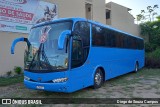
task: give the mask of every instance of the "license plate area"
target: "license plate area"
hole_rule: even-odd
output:
[[[37,90],[38,89],[44,90],[44,86],[36,86]]]

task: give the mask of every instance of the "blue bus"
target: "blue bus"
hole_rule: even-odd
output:
[[[104,81],[133,71],[136,72],[144,66],[144,42],[142,38],[129,34],[100,23],[85,19],[81,18],[65,18],[52,21],[44,22],[37,24],[32,27],[30,32],[28,38],[18,38],[13,41],[11,48],[11,53],[14,54],[14,50],[16,43],[22,41],[26,42],[26,47],[24,57],[24,82],[25,86],[31,89],[58,92],[64,92],[69,93],[91,86],[96,89],[101,87]]]

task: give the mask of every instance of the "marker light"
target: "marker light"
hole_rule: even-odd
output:
[[[30,78],[26,76],[24,76],[24,79],[30,81]]]

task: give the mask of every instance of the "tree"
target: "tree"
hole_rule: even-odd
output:
[[[150,22],[150,21],[143,23],[140,24],[141,31],[141,35],[143,36],[147,36],[148,38],[148,42],[152,44],[154,44],[158,46],[160,46],[160,41],[159,43],[160,39],[160,19],[159,21],[160,18],[160,16],[156,18],[159,18],[159,19],[157,21],[154,21]]]
[[[137,23],[145,18],[144,17],[142,14],[138,14],[136,18],[137,19]]]
[[[154,11],[158,8],[159,8],[158,5],[154,5],[153,7],[151,6],[147,6],[147,11],[143,10],[141,10],[141,13],[137,15],[137,19],[136,17],[137,21],[142,21],[140,22],[144,21],[144,22],[148,20],[148,21],[152,22],[150,21],[154,21],[154,19],[157,14],[158,13]]]
[[[156,19],[160,21],[160,16],[155,17],[158,18]]]

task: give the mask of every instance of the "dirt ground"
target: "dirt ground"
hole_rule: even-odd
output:
[[[142,70],[137,73],[130,73],[123,76],[117,77],[117,78],[106,81],[102,87],[96,90],[89,87],[73,93],[68,94],[66,93],[60,93],[48,92],[33,90],[28,89],[22,84],[24,83],[20,83],[8,86],[2,87],[0,87],[0,98],[160,98],[160,69],[156,70],[152,71],[153,72],[146,70]],[[136,106],[143,107],[147,107],[145,106],[151,107],[153,106],[151,105],[135,105],[137,106],[132,105],[129,107],[138,107]],[[114,107],[128,107],[128,105],[111,105]],[[83,107],[86,105],[81,105],[71,105],[74,107]],[[87,106],[92,107],[97,106],[97,105],[89,105]],[[154,105],[153,107],[159,107],[160,105]],[[107,106],[105,105],[98,105],[100,107]],[[54,105],[59,107],[63,106],[61,105]],[[68,106],[72,106],[70,105],[62,105],[64,106],[62,107]],[[144,74],[145,72],[145,76]]]

